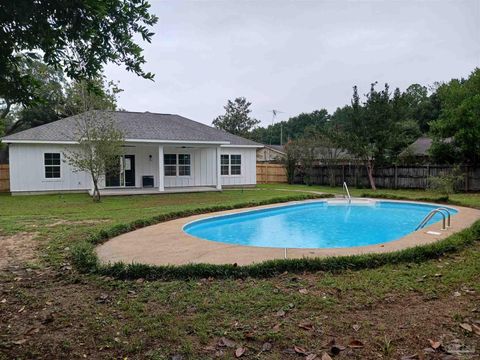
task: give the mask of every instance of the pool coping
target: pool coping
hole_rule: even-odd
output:
[[[140,263],[154,265],[179,265],[196,263],[248,265],[269,260],[285,258],[285,248],[276,248],[235,245],[202,239],[189,235],[183,231],[183,227],[189,223],[207,218],[258,210],[312,202],[340,202],[346,200],[332,199],[313,199],[315,200],[295,201],[196,215],[160,223],[117,236],[96,247],[96,253],[102,263],[113,263],[117,262],[132,263]],[[385,253],[401,250],[412,247],[433,243],[471,226],[474,222],[480,219],[480,210],[447,204],[448,208],[456,209],[458,213],[452,216],[452,226],[446,230],[441,230],[441,221],[393,241],[374,245],[344,248],[325,248],[313,249],[287,248],[287,258],[321,257],[356,255],[371,253]],[[444,205],[428,202],[405,200],[397,200],[366,198],[356,198],[352,200],[354,205],[358,202],[374,201],[393,202],[431,205],[439,207]]]

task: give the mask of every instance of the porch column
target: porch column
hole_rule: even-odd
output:
[[[164,185],[164,150],[163,145],[159,145],[159,158],[158,185],[159,191],[162,192],[165,190]]]
[[[217,146],[216,149],[216,160],[217,166],[216,165],[217,182],[216,187],[219,191],[220,190],[222,189],[221,176],[221,150],[220,146]]]

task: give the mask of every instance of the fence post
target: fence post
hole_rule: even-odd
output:
[[[345,165],[342,165],[342,185],[345,181]]]
[[[398,187],[398,169],[397,165],[395,165],[394,170],[394,188],[397,189]]]
[[[427,165],[426,167],[427,173],[425,184],[425,189],[428,189],[429,184],[430,170],[430,165]]]
[[[469,165],[466,165],[465,170],[465,192],[468,192],[469,190]]]
[[[358,188],[358,174],[357,167],[358,167],[356,163],[354,166],[353,164],[353,177],[355,180],[355,187]]]

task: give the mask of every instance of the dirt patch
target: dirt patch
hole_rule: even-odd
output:
[[[96,224],[108,222],[110,220],[88,220],[72,221],[61,219],[45,226],[46,227],[53,227],[67,225],[96,225]]]
[[[184,294],[173,291],[165,299],[147,296],[150,286],[170,292],[168,283],[112,282],[92,282],[69,271],[58,273],[41,270],[24,273],[15,272],[16,277],[0,282],[0,335],[0,354],[4,353],[7,358],[59,359],[69,358],[194,359],[232,359],[240,346],[247,350],[241,359],[305,359],[309,355],[327,352],[335,359],[478,359],[478,335],[466,332],[459,326],[460,321],[473,322],[479,318],[475,309],[480,299],[477,293],[466,293],[457,298],[447,294],[437,298],[428,298],[414,292],[403,294],[389,294],[386,298],[367,304],[356,304],[356,293],[336,294],[332,289],[320,289],[324,292],[331,290],[338,304],[329,311],[322,311],[315,306],[297,309],[293,306],[283,315],[265,315],[269,309],[253,313],[241,321],[237,321],[238,315],[234,308],[226,307],[220,311],[225,316],[206,321],[202,314],[216,310],[215,303],[202,300],[182,302]],[[224,287],[222,281],[206,281],[198,290],[210,294],[210,288]],[[234,291],[241,296],[245,286],[255,286],[254,281],[243,282],[239,280],[236,286],[223,292]],[[297,289],[290,289],[286,280],[278,283],[281,291],[298,293]],[[317,296],[313,292],[301,296]],[[126,284],[129,292],[121,290]],[[180,301],[166,301],[174,297]],[[263,350],[267,341],[269,350]],[[333,356],[335,345],[338,352]]]
[[[0,236],[0,270],[5,269],[36,259],[36,251],[38,244],[34,239],[38,233],[32,233],[22,232],[14,235]]]

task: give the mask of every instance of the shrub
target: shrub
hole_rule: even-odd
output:
[[[429,189],[435,192],[442,194],[448,198],[451,194],[456,192],[460,184],[464,178],[464,175],[459,166],[455,165],[452,169],[451,172],[434,177],[429,177]]]

